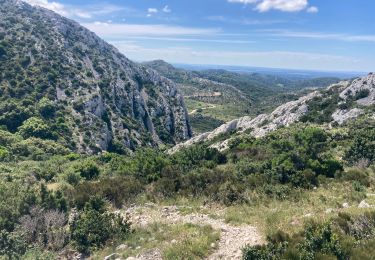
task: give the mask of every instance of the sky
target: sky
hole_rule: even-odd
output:
[[[366,72],[375,71],[375,31],[374,20],[375,0],[369,0],[79,0],[24,0],[33,5],[38,5],[52,10],[62,15],[75,20],[115,46],[130,59],[137,61],[145,61],[161,59],[171,63],[192,64],[248,66],[295,69],[337,71],[357,71]]]

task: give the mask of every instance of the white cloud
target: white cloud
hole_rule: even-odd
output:
[[[66,15],[70,12],[68,12],[63,4],[56,2],[51,2],[47,0],[23,0],[27,3],[34,6],[36,5],[45,8],[49,9],[62,15]]]
[[[255,3],[259,1],[260,0],[228,0],[228,2],[232,3],[236,3],[249,4]]]
[[[307,11],[309,13],[318,13],[319,11],[319,9],[317,7],[313,6],[312,6],[308,8]]]
[[[255,8],[254,9],[260,12],[266,12],[272,10],[276,10],[286,12],[298,12],[304,10],[306,10],[311,13],[315,13],[319,11],[317,7],[309,7],[308,0],[228,0],[229,3],[253,4],[255,4]]]
[[[169,13],[171,12],[171,10],[167,4],[162,10],[164,11],[162,12]]]
[[[256,6],[256,10],[260,11],[261,12],[266,12],[272,10],[272,9],[287,12],[297,12],[305,9],[308,5],[308,4],[307,0],[263,0]]]
[[[46,0],[22,0],[25,2],[30,4],[34,6],[39,6],[51,10],[64,16],[72,18],[76,17],[86,19],[92,18],[96,16],[105,15],[112,13],[126,10],[130,12],[130,9],[110,4],[96,5],[92,5],[83,7],[79,7],[68,5],[60,4],[62,3]]]
[[[349,42],[375,42],[375,35],[354,35],[338,33],[334,33],[312,32],[295,31],[285,30],[274,30],[270,29],[272,30],[259,30],[259,32],[268,33],[269,35],[282,37],[299,38],[317,39],[326,40],[348,41]]]
[[[129,37],[124,37],[124,39],[137,40],[150,40],[177,42],[201,42],[214,43],[235,44],[246,44],[255,43],[255,41],[241,40],[221,39],[222,38],[217,39],[213,38],[206,39],[208,38],[194,38],[188,37],[190,38],[184,37],[167,37],[147,36],[127,36]]]
[[[148,8],[148,13],[158,13],[158,9],[154,8]]]
[[[82,25],[86,27],[100,36],[104,38],[122,38],[125,36],[173,36],[196,35],[217,35],[222,30],[214,28],[197,28],[177,26],[173,26],[161,24],[151,24],[145,25],[139,24],[135,24],[115,23],[111,24],[99,22],[95,22],[93,23],[83,23]]]

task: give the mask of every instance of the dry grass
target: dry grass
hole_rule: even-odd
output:
[[[94,259],[102,259],[106,256],[115,252],[125,259],[130,256],[135,256],[149,250],[157,248],[161,251],[164,259],[200,259],[209,254],[212,249],[211,244],[216,242],[220,236],[218,232],[214,230],[209,226],[200,226],[191,224],[169,225],[157,223],[154,223],[144,228],[136,228],[132,234],[125,240],[112,245],[108,245],[105,249],[96,252],[91,258]],[[121,244],[126,245],[126,249],[116,250],[116,247]]]

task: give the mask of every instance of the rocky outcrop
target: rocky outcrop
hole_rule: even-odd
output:
[[[332,115],[332,117],[336,123],[337,122],[340,125],[351,119],[354,119],[364,113],[364,109],[354,108],[353,109],[347,110],[336,110]]]
[[[199,135],[183,143],[181,143],[169,150],[170,153],[174,153],[182,148],[198,143],[211,140],[218,136],[232,132],[243,132],[248,130],[256,137],[260,137],[283,126],[287,126],[297,121],[308,111],[307,102],[320,95],[319,92],[316,91],[298,99],[298,100],[289,102],[279,107],[270,114],[262,114],[254,118],[246,116],[238,119],[236,119],[221,126],[213,131]],[[220,150],[226,149],[229,140],[212,145],[214,148],[218,148]]]
[[[356,101],[356,103],[362,106],[369,106],[374,104],[375,102],[375,74],[371,72],[368,76],[354,80],[350,86],[343,90],[340,94],[340,98],[346,101],[346,100],[350,98],[354,98]]]
[[[176,84],[160,75],[154,70],[129,60],[114,47],[77,23],[48,10],[38,7],[33,7],[21,1],[11,0],[0,0],[0,47],[3,39],[6,44],[6,55],[1,58],[0,71],[7,71],[7,77],[0,76],[0,102],[13,97],[21,99],[46,97],[55,102],[65,122],[72,131],[64,138],[72,140],[79,152],[94,153],[115,147],[134,148],[146,145],[153,146],[162,143],[172,144],[189,139],[192,135],[187,112],[182,95],[177,90]],[[19,97],[7,90],[17,83],[17,92],[22,93]],[[15,84],[11,79],[20,79]]]
[[[295,101],[292,101],[278,107],[271,114],[262,114],[254,118],[248,117],[247,116],[234,120],[223,125],[211,132],[205,133],[195,137],[170,149],[169,152],[173,153],[184,147],[187,147],[194,144],[212,140],[218,136],[232,132],[240,133],[246,131],[255,137],[260,137],[264,136],[268,133],[282,127],[288,126],[293,123],[298,122],[301,118],[309,112],[309,102],[316,98],[324,98],[321,91],[315,91]],[[331,94],[327,95],[339,95],[340,103],[335,105],[344,104],[354,100],[355,105],[360,107],[349,107],[346,109],[338,109],[331,115],[334,123],[342,124],[350,119],[354,119],[365,113],[363,106],[370,106],[375,104],[375,74],[370,73],[368,76],[355,80],[351,83],[347,80],[330,86],[324,91]],[[210,146],[220,150],[226,150],[231,139],[230,138]]]

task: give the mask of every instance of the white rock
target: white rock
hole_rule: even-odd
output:
[[[114,253],[112,254],[105,257],[104,256],[104,260],[113,260],[118,258],[119,257],[121,256],[117,253]]]
[[[364,200],[363,201],[362,200],[358,206],[358,208],[369,208],[372,206],[370,205]]]
[[[124,244],[119,245],[116,249],[117,250],[123,250],[128,248],[128,246]]]
[[[349,204],[346,202],[342,204],[342,207],[345,208],[349,208]]]

